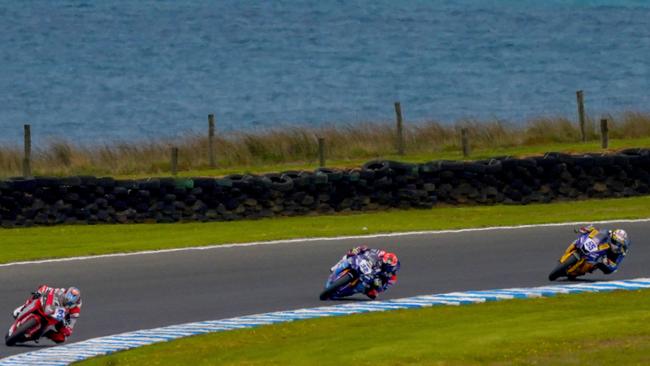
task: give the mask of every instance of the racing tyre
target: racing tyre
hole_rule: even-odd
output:
[[[331,285],[324,290],[319,296],[320,300],[326,300],[330,298],[332,294],[342,287],[346,285],[354,280],[354,276],[348,272],[343,276],[334,281]]]
[[[578,258],[576,258],[573,254],[566,262],[562,263],[561,263],[550,273],[548,277],[550,281],[554,281],[560,277],[565,276],[567,276],[567,270],[578,262]]]
[[[31,318],[16,329],[16,331],[10,336],[7,334],[5,337],[5,342],[7,346],[14,346],[16,343],[24,341],[24,333],[28,330],[32,328],[37,325],[38,320]]]

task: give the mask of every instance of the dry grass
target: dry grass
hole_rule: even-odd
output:
[[[326,139],[328,159],[369,159],[393,154],[395,150],[395,130],[393,124],[381,123],[358,123],[348,125],[328,126],[317,128],[297,127],[289,129],[234,133],[216,138],[217,163],[222,168],[285,163],[309,163],[317,161],[317,135]],[[94,174],[99,175],[163,174],[169,171],[170,146],[178,146],[180,150],[179,170],[198,170],[208,168],[207,138],[199,135],[186,135],[176,139],[95,145],[78,145],[65,140],[53,140],[45,147],[34,152],[33,171],[38,175]],[[483,149],[541,145],[552,143],[572,143],[578,141],[580,136],[576,123],[562,118],[541,118],[528,122],[523,128],[499,121],[464,121],[454,125],[445,125],[434,121],[411,125],[407,124],[405,135],[408,154],[423,154],[455,150],[460,149],[460,127],[467,127],[474,149]],[[610,117],[610,139],[650,137],[650,115],[630,112]],[[22,148],[0,145],[0,176],[16,176],[21,174]],[[596,121],[588,120],[588,140],[595,140],[599,138]]]

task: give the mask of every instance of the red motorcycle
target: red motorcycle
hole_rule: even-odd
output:
[[[56,331],[56,326],[65,319],[66,311],[64,307],[55,307],[54,312],[50,315],[46,314],[44,310],[44,305],[47,298],[39,296],[35,298],[33,297],[27,302],[14,321],[5,337],[5,342],[7,346],[12,346],[18,343],[22,343],[30,341],[37,341],[45,334],[50,331]]]

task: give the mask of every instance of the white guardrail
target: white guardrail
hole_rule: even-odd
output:
[[[518,288],[457,292],[412,297],[381,301],[351,303],[313,308],[258,314],[218,320],[189,323],[145,330],[141,330],[91,339],[67,345],[58,346],[8,357],[0,360],[0,366],[11,365],[38,365],[61,366],[98,356],[195,335],[288,322],[296,320],[400,309],[419,308],[444,305],[459,305],[518,298],[528,298],[552,296],[556,294],[565,294],[619,290],[636,290],[650,288],[650,278],[638,278],[627,280],[589,283],[565,284],[527,288]]]

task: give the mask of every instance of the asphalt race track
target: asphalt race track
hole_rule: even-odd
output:
[[[563,226],[384,237],[368,239],[343,239],[171,252],[0,267],[2,294],[0,298],[0,329],[4,335],[12,320],[11,311],[25,300],[29,293],[42,283],[62,287],[76,284],[82,291],[84,304],[79,322],[70,342],[128,331],[203,320],[211,320],[257,313],[319,306],[324,304],[317,299],[331,266],[351,247],[360,243],[392,250],[398,254],[402,265],[398,283],[380,298],[393,298],[454,291],[548,285],[547,276],[570,241],[574,239],[573,226]],[[647,244],[650,233],[650,222],[615,224],[630,231],[633,242],[631,250],[621,269],[613,275],[592,274],[586,278],[610,280],[650,276],[650,248]],[[40,345],[8,348],[1,344],[0,358],[53,345],[49,340],[42,340]]]

